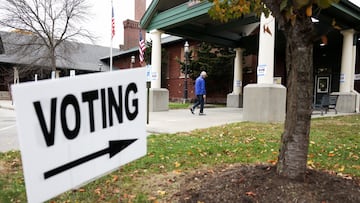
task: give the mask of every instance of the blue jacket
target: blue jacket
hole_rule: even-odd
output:
[[[203,77],[201,76],[200,76],[196,79],[195,84],[195,94],[198,95],[206,95],[205,81]]]

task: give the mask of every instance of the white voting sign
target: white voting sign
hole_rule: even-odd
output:
[[[126,70],[92,74],[42,81],[25,83],[12,86],[13,96],[16,113],[18,133],[20,145],[28,202],[42,202],[68,190],[74,188],[112,171],[125,164],[146,154],[146,68],[137,68]]]

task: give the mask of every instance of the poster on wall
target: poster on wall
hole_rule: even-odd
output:
[[[329,77],[318,77],[317,80],[317,93],[328,93],[329,91]]]

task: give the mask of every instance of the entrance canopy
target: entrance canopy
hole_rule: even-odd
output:
[[[153,0],[148,9],[141,20],[140,24],[141,28],[149,31],[157,29],[162,31],[167,34],[184,37],[184,38],[207,42],[229,47],[243,47],[245,42],[244,38],[251,35],[254,30],[259,26],[259,18],[254,15],[248,15],[236,20],[225,23],[211,19],[207,12],[213,4],[206,1],[201,2],[194,0]],[[313,17],[320,21],[315,25],[318,31],[319,35],[325,34],[335,21],[338,29],[345,30],[351,28],[360,32],[360,8],[354,4],[347,0],[342,0],[338,4],[334,4],[330,8],[315,12]]]

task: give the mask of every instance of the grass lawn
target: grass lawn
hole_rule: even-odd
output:
[[[277,159],[280,139],[283,128],[283,124],[265,124],[246,122],[232,124],[184,133],[153,135],[148,136],[148,149],[147,156],[130,163],[112,173],[75,190],[63,194],[48,202],[119,202],[119,198],[124,202],[160,202],[170,196],[180,188],[182,177],[201,168],[209,170],[219,165],[237,163],[266,163],[275,164]],[[308,155],[308,166],[314,169],[328,171],[339,175],[360,178],[360,114],[350,116],[328,117],[312,120],[310,139],[310,147]],[[0,203],[15,202],[26,202],[25,189],[19,152],[0,153]]]
[[[191,105],[191,103],[184,103],[170,102],[169,105],[169,109],[186,109],[190,107]]]

